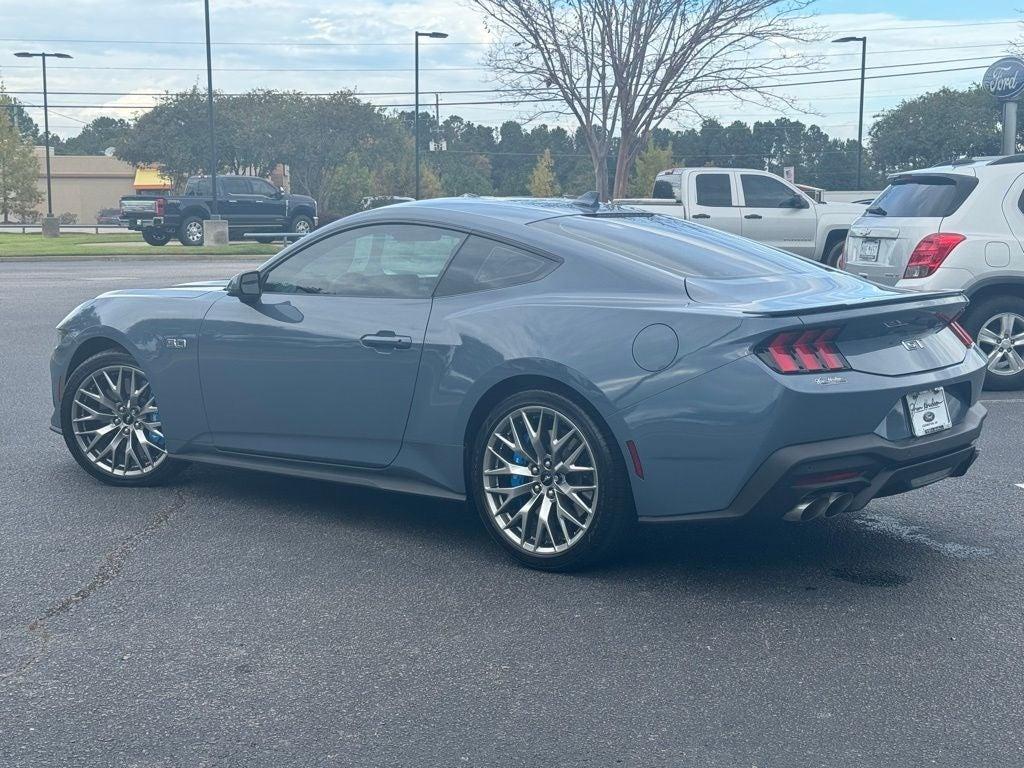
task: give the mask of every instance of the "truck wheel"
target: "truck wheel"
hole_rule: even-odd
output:
[[[147,228],[142,230],[142,236],[145,242],[153,246],[164,246],[170,241],[170,233],[164,230],[152,228]]]
[[[985,383],[986,390],[1015,390],[1024,388],[1024,298],[1013,296],[995,296],[971,305],[964,318],[963,324],[988,359],[988,367]]]
[[[189,216],[184,219],[181,224],[179,230],[179,239],[182,244],[186,246],[199,246],[203,245],[204,238],[203,231],[203,220],[195,216]]]
[[[845,243],[845,239],[840,239],[827,251],[824,262],[829,266],[840,268],[840,260],[844,252]]]
[[[304,215],[296,215],[291,221],[289,232],[306,235],[314,229],[314,223],[311,217]]]

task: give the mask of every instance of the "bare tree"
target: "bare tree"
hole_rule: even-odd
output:
[[[468,0],[485,14],[489,30],[497,39],[488,57],[500,80],[519,94],[523,103],[538,105],[538,111],[573,115],[580,125],[594,166],[597,190],[605,200],[609,194],[607,164],[610,152],[616,148],[613,197],[624,196],[634,160],[655,128],[683,110],[696,111],[695,97],[726,93],[743,102],[786,102],[773,88],[772,77],[806,71],[810,59],[785,53],[784,46],[817,38],[800,13],[814,0]],[[547,106],[554,95],[561,106]]]

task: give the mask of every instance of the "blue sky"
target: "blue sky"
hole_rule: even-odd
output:
[[[490,38],[479,16],[462,0],[362,0],[358,4],[309,0],[212,0],[215,86],[229,92],[261,87],[319,92],[351,87],[382,105],[409,103],[412,97],[412,30],[441,29],[451,34],[447,41],[424,44],[421,56],[421,97],[432,102],[434,90],[442,91],[441,116],[456,113],[474,121],[498,124],[509,117],[572,125],[556,115],[540,115],[509,104],[463,105],[464,101],[500,101],[508,97],[450,93],[496,86],[482,59]],[[65,50],[75,56],[74,61],[51,67],[51,129],[64,136],[78,132],[83,122],[101,114],[130,117],[154,102],[160,93],[205,83],[201,0],[164,0],[160,4],[128,0],[35,0],[29,5],[17,0],[0,0],[0,79],[26,103],[39,103],[39,65],[13,58],[13,52],[24,48]],[[977,81],[988,63],[1009,51],[1011,41],[1022,38],[1021,14],[1004,1],[953,2],[949,0],[886,2],[878,0],[822,0],[811,7],[823,39],[799,50],[821,58],[804,80],[853,78],[840,83],[786,87],[779,91],[794,102],[784,114],[820,125],[831,134],[847,138],[856,135],[858,46],[829,44],[832,36],[863,33],[869,37],[868,57],[869,75],[900,75],[867,80],[866,93],[867,122],[876,112],[943,85],[961,87]],[[694,103],[701,114],[725,121],[774,119],[784,110],[741,105],[721,96]],[[680,113],[675,126],[695,124],[697,116]]]

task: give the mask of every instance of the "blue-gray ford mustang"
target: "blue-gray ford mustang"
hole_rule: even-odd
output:
[[[610,554],[636,522],[768,517],[807,520],[862,508],[873,498],[903,492],[968,470],[986,411],[979,402],[986,360],[955,320],[967,302],[959,293],[923,294],[898,291],[746,240],[671,218],[582,201],[458,199],[403,204],[355,215],[309,235],[254,270],[225,282],[107,293],[78,307],[60,323],[52,364],[53,425],[84,470],[113,486],[164,482],[191,460],[472,501],[495,540],[526,565],[553,570],[580,566]]]

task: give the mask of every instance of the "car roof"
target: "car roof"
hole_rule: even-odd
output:
[[[645,212],[624,206],[581,199],[557,198],[527,198],[507,197],[464,196],[451,198],[437,198],[396,204],[359,213],[341,220],[347,222],[356,220],[387,219],[402,216],[431,218],[436,222],[439,213],[449,219],[459,219],[524,224],[559,216],[576,215],[614,216],[623,215],[650,216]]]
[[[1004,170],[1009,173],[1021,170],[1020,164],[1024,164],[1024,154],[1014,154],[1016,155],[994,156],[966,157],[951,162],[920,169],[916,169],[892,174],[893,177],[911,174],[938,173],[953,173],[966,171],[972,171],[977,175],[978,171],[983,168],[992,170],[983,171],[986,175]]]

